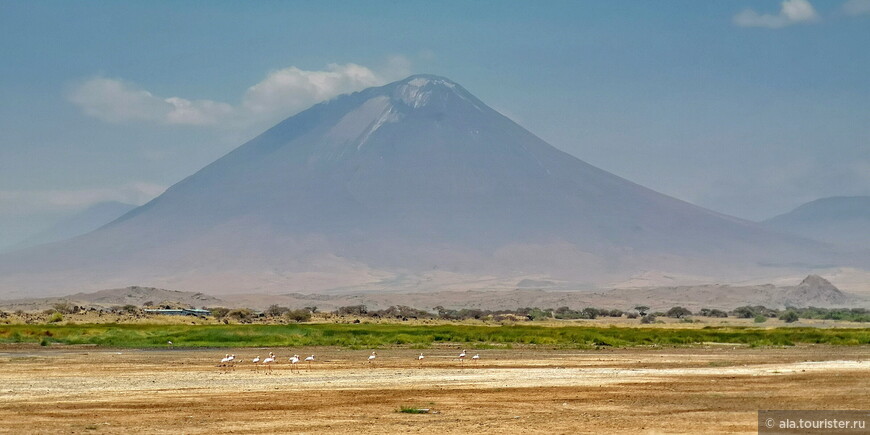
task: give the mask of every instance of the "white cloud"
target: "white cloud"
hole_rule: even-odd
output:
[[[779,13],[775,15],[771,14],[761,14],[751,9],[747,9],[734,16],[733,20],[734,24],[744,27],[764,27],[774,29],[781,28],[795,24],[812,22],[818,20],[819,16],[811,4],[806,0],[784,0],[781,4],[781,8]]]
[[[207,100],[188,100],[176,97],[171,97],[164,100],[172,106],[172,110],[165,115],[166,122],[170,124],[203,125],[211,125],[219,123],[233,113],[233,108],[229,104]]]
[[[843,4],[842,8],[847,14],[855,16],[870,13],[870,0],[848,0]]]
[[[159,97],[146,90],[120,80],[101,77],[96,77],[79,84],[67,95],[70,101],[81,108],[87,115],[109,122],[148,122],[164,124],[207,126],[211,125],[230,126],[245,125],[292,115],[315,104],[340,95],[387,83],[410,75],[411,62],[403,56],[391,56],[380,72],[353,63],[328,65],[324,70],[304,70],[293,66],[269,72],[263,80],[249,87],[238,105],[208,100],[191,100],[179,97]]]
[[[323,71],[307,71],[292,67],[270,72],[264,80],[248,88],[244,96],[242,106],[254,113],[297,112],[318,102],[326,100],[341,94],[350,92],[381,84],[383,81],[371,70],[362,66],[350,63],[345,65],[331,64]]]
[[[116,201],[132,204],[139,205],[151,200],[165,191],[167,186],[143,182],[136,182],[114,187],[81,189],[63,190],[56,189],[50,190],[0,190],[0,215],[28,215],[34,213],[65,211],[85,208],[101,202]]]
[[[122,122],[145,121],[167,124],[190,125],[209,125],[218,123],[233,112],[231,105],[207,100],[189,100],[177,97],[163,98],[119,80],[101,77],[95,77],[77,85],[67,97],[87,114],[104,121],[118,123]]]

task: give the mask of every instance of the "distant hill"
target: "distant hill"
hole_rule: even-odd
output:
[[[108,201],[95,204],[82,211],[64,219],[56,223],[47,229],[31,236],[9,248],[8,250],[20,249],[65,240],[91,232],[117,219],[138,206],[114,201]]]
[[[615,289],[604,291],[555,291],[524,288],[500,291],[441,291],[421,293],[371,293],[344,295],[287,294],[275,295],[231,295],[225,297],[225,302],[233,306],[244,306],[263,309],[269,305],[275,304],[298,308],[315,305],[323,312],[342,306],[364,305],[372,309],[382,309],[394,305],[403,305],[429,310],[437,306],[453,309],[471,308],[488,309],[515,309],[525,307],[554,308],[565,306],[577,310],[588,307],[629,310],[638,305],[648,306],[655,310],[666,310],[675,306],[682,306],[696,311],[702,308],[713,308],[730,310],[740,306],[757,305],[780,309],[790,306],[796,307],[851,308],[855,307],[870,308],[870,298],[843,292],[822,277],[810,275],[797,285],[787,286],[776,286],[769,284],[740,286],[713,284]]]
[[[870,308],[870,298],[842,292],[822,277],[811,275],[795,286],[754,285],[748,286],[734,286],[713,284],[686,286],[666,286],[589,292],[571,291],[548,291],[526,288],[498,291],[440,291],[420,293],[389,292],[335,295],[289,293],[285,294],[236,294],[218,298],[205,294],[134,286],[125,288],[104,290],[92,293],[79,293],[62,297],[0,301],[0,309],[7,310],[41,311],[61,302],[69,302],[76,305],[105,307],[129,305],[141,306],[147,302],[174,306],[248,308],[263,310],[273,304],[293,308],[316,307],[321,311],[330,311],[342,306],[365,305],[371,309],[382,309],[398,304],[431,311],[438,306],[454,309],[470,308],[511,310],[525,307],[556,308],[565,306],[577,310],[588,307],[629,310],[638,305],[650,306],[653,310],[666,310],[674,306],[682,306],[696,311],[702,308],[714,308],[728,310],[747,305],[763,305],[770,308],[798,307],[851,308]]]
[[[221,306],[227,304],[223,300],[201,293],[170,290],[149,287],[131,286],[126,288],[108,289],[90,293],[78,293],[61,297],[39,298],[28,298],[4,301],[0,301],[0,305],[3,309],[11,311],[20,309],[26,311],[36,311],[49,308],[57,303],[68,302],[73,305],[106,307],[130,305],[141,306],[147,303],[156,305],[187,306],[196,308]]]
[[[819,199],[802,205],[787,213],[766,220],[762,224],[769,229],[792,234],[811,239],[853,248],[870,248],[870,196],[851,196],[849,197],[832,197]]]

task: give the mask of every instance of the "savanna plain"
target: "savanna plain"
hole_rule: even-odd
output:
[[[815,328],[659,325],[655,327],[438,324],[434,325],[364,324],[236,325],[131,324],[0,325],[0,432],[18,433],[502,433],[510,431],[532,433],[755,433],[757,409],[867,409],[870,405],[870,331],[866,328]],[[289,363],[293,354],[315,357],[313,362]],[[271,353],[277,356],[273,364],[252,363],[254,356],[264,360]],[[219,363],[228,354],[236,355],[233,364]]]

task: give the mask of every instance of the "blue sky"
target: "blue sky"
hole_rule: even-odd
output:
[[[702,1],[486,1],[246,2],[237,1],[69,2],[3,1],[0,5],[0,249],[69,214],[106,199],[142,203],[275,123],[325,98],[421,72],[447,76],[548,142],[590,163],[651,188],[718,211],[749,219],[765,219],[822,196],[870,195],[870,0]]]

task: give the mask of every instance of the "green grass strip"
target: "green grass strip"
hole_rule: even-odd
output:
[[[650,345],[673,346],[688,346],[706,342],[729,343],[753,346],[784,346],[813,343],[836,345],[870,345],[870,328],[796,328],[708,327],[696,329],[567,326],[555,327],[524,325],[497,326],[454,325],[338,324],[264,325],[152,325],[130,324],[77,324],[73,325],[0,325],[0,343],[84,344],[113,347],[145,348],[166,346],[169,339],[178,347],[263,347],[336,346],[348,348],[371,348],[395,346],[426,347],[441,343],[462,343],[470,346],[531,345],[570,348],[590,348],[602,346],[626,347]]]

